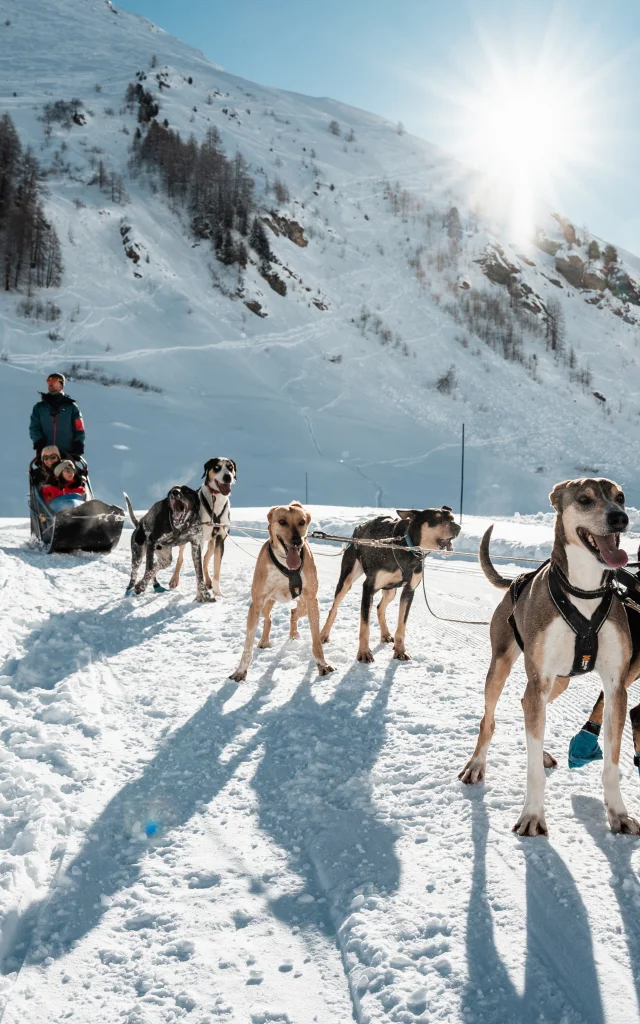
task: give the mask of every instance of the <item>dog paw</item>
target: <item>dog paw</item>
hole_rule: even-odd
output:
[[[238,669],[235,673],[231,674],[228,678],[233,681],[237,682],[241,682],[246,680],[247,675],[247,671]]]
[[[291,633],[289,637],[289,640],[294,641],[296,641],[300,639],[300,634],[297,630],[295,633]]]
[[[211,591],[216,597],[223,597],[224,595],[221,589],[219,584],[214,580],[210,584],[206,584]]]
[[[406,651],[402,650],[394,650],[393,655],[394,660],[406,661],[410,661],[411,657]]]
[[[322,633],[320,636],[320,640],[322,644],[324,644],[328,643],[330,638],[330,634],[328,633]]]
[[[524,810],[511,831],[522,837],[548,836],[548,831],[543,813],[529,812]]]
[[[636,819],[625,812],[617,813],[607,808],[608,819],[610,826],[612,832],[621,834],[640,835],[640,822]]]
[[[472,758],[458,775],[459,780],[468,785],[473,785],[483,781],[485,776],[486,764],[484,761],[476,761]]]
[[[195,602],[202,603],[215,603],[215,598],[206,591],[202,591],[197,593],[196,597],[194,598]]]
[[[557,767],[558,762],[553,755],[546,751],[543,751],[543,762],[545,769],[552,769]]]
[[[358,662],[369,663],[374,663],[374,656],[370,650],[366,650],[364,651],[358,651],[357,658]]]
[[[146,588],[146,584],[145,584],[140,583],[135,585],[133,589],[134,593],[139,596],[140,595],[144,592]]]
[[[393,637],[390,633],[385,633],[387,634],[381,634],[380,642],[385,644],[394,642],[394,638]]]
[[[271,645],[269,641],[264,641],[264,643],[261,639],[257,644],[257,648],[260,649],[267,649],[271,647]]]
[[[169,588],[172,589],[176,589],[178,585],[179,580],[176,580],[172,577],[169,583]]]
[[[325,676],[336,670],[334,668],[334,667],[327,663],[317,663],[318,673],[321,676]]]

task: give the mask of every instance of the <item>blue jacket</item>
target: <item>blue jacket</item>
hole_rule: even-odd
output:
[[[74,400],[64,393],[51,394],[44,391],[41,395],[41,401],[34,406],[32,411],[29,430],[33,446],[39,452],[44,446],[57,445],[63,455],[80,455],[84,454],[85,431],[81,412]]]

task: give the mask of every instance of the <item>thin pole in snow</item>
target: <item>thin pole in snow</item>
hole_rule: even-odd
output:
[[[462,427],[461,454],[461,471],[460,494],[460,508],[459,521],[462,525],[463,505],[464,481],[464,469],[465,447],[465,425],[463,422]]]
[[[308,503],[308,472],[305,471],[305,505],[309,504]]]

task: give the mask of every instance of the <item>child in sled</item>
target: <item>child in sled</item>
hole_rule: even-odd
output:
[[[65,459],[55,466],[54,473],[56,484],[45,484],[42,488],[42,496],[44,500],[50,507],[55,512],[74,507],[85,500],[85,489],[83,480],[72,460]]]

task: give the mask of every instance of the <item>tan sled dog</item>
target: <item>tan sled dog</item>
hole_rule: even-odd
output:
[[[252,598],[248,613],[245,646],[238,669],[229,677],[236,682],[245,681],[252,658],[254,638],[260,614],[264,616],[264,625],[258,648],[269,647],[272,608],[276,602],[296,602],[291,611],[290,639],[298,639],[297,623],[300,618],[308,616],[311,631],[313,655],[321,677],[335,670],[325,660],[320,639],[317,572],[311,551],[306,540],[311,515],[299,502],[295,501],[286,506],[276,506],[268,512],[269,541],[264,544],[258,556],[252,584]]]
[[[627,813],[619,785],[619,754],[627,704],[625,685],[632,649],[626,610],[616,596],[611,600],[609,613],[600,621],[610,597],[606,570],[626,565],[627,554],[619,548],[620,533],[628,528],[624,494],[616,483],[605,478],[568,480],[556,485],[549,498],[557,513],[551,561],[524,586],[514,608],[511,593],[506,594],[494,613],[491,623],[492,658],[485,684],[485,710],[473,756],[458,777],[470,784],[481,782],[485,775],[487,752],[495,727],[494,711],[507,678],[520,652],[515,632],[523,643],[527,684],[522,703],[524,713],[528,764],[526,794],[523,810],[513,830],[523,836],[547,835],[544,810],[545,770],[557,762],[543,750],[546,704],[567,689],[571,675],[597,667],[605,693],[603,784],[605,804],[611,831],[640,834],[640,823]],[[598,624],[596,660],[579,661],[578,635],[568,623],[576,620],[576,608],[585,630]],[[480,545],[480,562],[486,576],[494,586],[508,590],[512,581],[499,576],[489,557],[490,526]],[[516,629],[509,621],[512,614]]]

